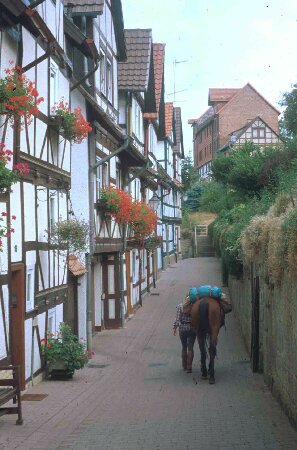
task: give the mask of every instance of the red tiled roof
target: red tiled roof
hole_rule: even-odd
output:
[[[154,71],[155,85],[155,89],[156,107],[158,113],[159,111],[161,98],[163,81],[164,68],[165,50],[165,44],[155,43],[153,45],[153,51]]]
[[[68,266],[70,271],[74,276],[78,276],[82,275],[87,272],[87,271],[84,265],[78,260],[76,256],[72,255],[69,255],[68,260]]]
[[[171,136],[172,129],[173,113],[173,104],[172,102],[168,102],[166,103],[165,104],[165,136],[167,137]]]
[[[238,93],[240,89],[232,88],[210,88],[209,91],[209,105],[210,105],[214,102],[227,102]]]
[[[158,114],[154,112],[155,113],[143,113],[143,118],[149,120],[153,120],[158,119]]]

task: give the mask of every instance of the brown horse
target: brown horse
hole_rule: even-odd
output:
[[[193,327],[197,335],[198,342],[201,356],[201,370],[202,378],[206,380],[209,374],[209,384],[215,384],[214,369],[214,361],[216,354],[216,349],[218,338],[218,336],[222,321],[221,310],[219,302],[213,298],[209,297],[204,297],[195,302],[191,311],[192,321]],[[209,353],[210,359],[208,371],[206,365],[206,340],[209,335],[210,342]]]

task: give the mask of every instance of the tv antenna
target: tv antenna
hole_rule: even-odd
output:
[[[187,63],[189,61],[185,60],[179,60],[175,59],[173,62],[173,85],[174,83],[173,89],[173,93],[169,95],[173,95],[173,102],[175,102],[175,96],[177,93],[185,91],[187,89],[185,89],[181,91],[176,91],[176,66],[179,64]]]

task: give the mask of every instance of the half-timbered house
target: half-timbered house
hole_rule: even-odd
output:
[[[125,37],[127,49],[127,61],[119,64],[119,91],[120,125],[133,140],[140,154],[146,158],[146,165],[139,169],[131,167],[129,173],[126,189],[131,193],[133,199],[148,202],[147,188],[157,189],[158,185],[155,172],[151,168],[151,164],[148,158],[149,148],[149,125],[148,118],[157,118],[154,79],[152,32],[150,29],[130,29],[125,31]],[[144,292],[148,291],[156,278],[155,251],[147,251],[144,247],[144,242],[131,239],[128,243],[128,248],[126,254],[127,271],[126,278],[128,297],[128,314],[140,303]]]
[[[47,332],[56,332],[59,322],[63,321],[63,304],[67,297],[67,255],[62,255],[51,245],[49,235],[51,229],[56,222],[67,218],[68,196],[70,185],[70,144],[65,138],[62,131],[52,124],[51,116],[56,101],[63,97],[68,101],[70,68],[64,51],[63,16],[63,3],[47,1],[35,7],[29,8],[20,0],[7,1],[3,0],[1,4],[0,20],[1,34],[0,48],[1,62],[1,78],[5,76],[4,70],[11,64],[22,67],[22,72],[33,82],[44,101],[38,105],[39,112],[35,115],[31,123],[26,118],[22,124],[15,115],[11,121],[6,113],[1,114],[0,140],[13,151],[13,163],[28,164],[29,174],[25,173],[21,181],[13,185],[11,192],[6,194],[2,208],[6,208],[9,217],[13,214],[17,215],[15,230],[7,239],[7,251],[1,255],[1,333],[6,335],[4,349],[1,341],[1,356],[21,366],[21,384],[23,389],[27,380],[31,379],[41,369],[40,336],[44,336]]]
[[[227,156],[233,148],[237,148],[247,143],[252,143],[264,149],[265,147],[278,144],[282,141],[278,133],[271,128],[267,123],[259,116],[249,121],[245,126],[244,126],[237,130],[232,131],[229,135],[229,139],[226,143],[219,151]]]
[[[279,134],[279,128],[278,117],[280,112],[271,104],[249,83],[239,89],[231,88],[213,88],[209,89],[208,103],[209,107],[206,112],[196,119],[191,119],[187,122],[193,126],[193,145],[194,165],[197,169],[200,176],[204,179],[209,175],[212,161],[222,149],[229,145],[230,134],[244,128],[259,116],[264,123],[277,135]],[[260,135],[258,139],[263,139]],[[255,143],[257,138],[255,134]],[[236,139],[234,135],[232,139]]]
[[[83,25],[94,42],[99,52],[99,67],[94,67],[91,75],[86,77],[81,84],[72,90],[72,99],[79,103],[85,103],[87,117],[94,129],[89,138],[88,148],[84,153],[84,163],[79,155],[73,156],[72,175],[72,189],[71,193],[73,208],[76,214],[88,217],[90,224],[90,247],[86,262],[87,273],[84,277],[87,331],[88,342],[94,330],[100,331],[102,327],[107,328],[119,327],[128,313],[128,303],[127,298],[129,286],[126,285],[125,241],[122,228],[101,210],[100,193],[102,189],[111,186],[124,189],[127,184],[130,168],[141,167],[146,164],[145,156],[139,149],[137,143],[128,137],[119,124],[118,73],[118,64],[126,59],[126,51],[121,1],[101,1],[102,10],[100,14],[92,13],[93,4],[81,6],[81,2],[68,2],[69,13],[77,27],[83,31]],[[78,67],[83,67],[82,62],[77,61]],[[86,314],[82,311],[82,318]]]

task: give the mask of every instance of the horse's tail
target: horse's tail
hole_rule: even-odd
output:
[[[201,299],[199,303],[199,326],[198,328],[199,332],[199,336],[197,337],[204,338],[204,340],[209,332],[209,307],[208,303],[206,299]]]

